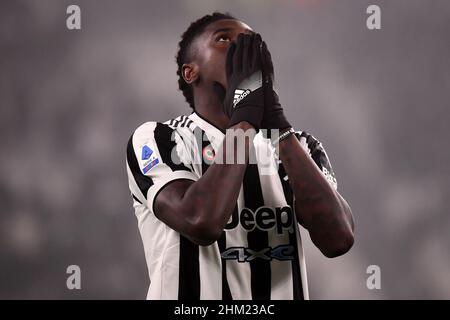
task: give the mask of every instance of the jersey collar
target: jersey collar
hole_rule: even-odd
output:
[[[216,138],[224,138],[225,134],[225,132],[214,125],[206,119],[194,111],[194,112],[189,115],[188,117],[199,127],[209,135],[213,135]]]

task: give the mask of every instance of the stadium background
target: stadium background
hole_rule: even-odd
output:
[[[0,298],[141,299],[145,297],[148,281],[143,251],[127,185],[125,166],[125,145],[133,129],[147,120],[165,120],[190,111],[177,87],[175,55],[180,35],[191,21],[214,10],[229,11],[262,34],[272,53],[283,104],[292,124],[317,136],[326,147],[337,175],[340,191],[351,205],[356,221],[356,244],[349,254],[333,260],[323,257],[305,237],[310,293],[312,299],[383,299],[450,298],[450,276],[449,153],[450,49],[450,2],[417,0],[375,1],[358,0],[204,1],[110,1],[1,0],[0,9]],[[81,6],[82,31],[68,31],[65,25],[65,10],[70,3]],[[382,9],[382,30],[370,32],[366,27],[366,7],[377,3]],[[66,287],[66,267],[73,264],[80,265],[82,290],[69,291]],[[366,268],[371,264],[380,265],[382,276],[382,290],[368,290]]]

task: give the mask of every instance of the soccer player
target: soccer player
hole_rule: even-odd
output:
[[[143,242],[150,280],[147,299],[246,299],[308,299],[306,272],[299,225],[307,229],[314,245],[327,257],[336,257],[347,252],[353,244],[353,220],[350,207],[337,190],[336,180],[327,155],[321,143],[308,133],[294,130],[284,114],[277,94],[273,87],[273,63],[266,44],[248,25],[229,15],[216,12],[192,23],[182,36],[177,56],[179,87],[193,111],[189,116],[181,116],[163,123],[150,121],[137,128],[130,139],[127,148],[127,172],[139,229]]]

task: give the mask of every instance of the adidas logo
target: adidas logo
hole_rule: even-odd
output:
[[[236,89],[234,94],[233,107],[234,107],[251,92],[249,89],[244,90],[238,89]]]

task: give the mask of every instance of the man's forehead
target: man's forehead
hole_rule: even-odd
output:
[[[195,38],[189,48],[190,54],[195,54],[199,51],[198,45],[202,45],[203,42],[208,42],[210,38],[217,32],[224,30],[232,30],[242,32],[242,33],[247,32],[253,32],[252,28],[251,28],[246,24],[238,20],[232,19],[222,19],[209,24],[199,36]]]
[[[213,33],[218,30],[223,29],[235,29],[239,30],[243,32],[248,31],[253,31],[253,29],[249,26],[243,22],[238,20],[232,19],[222,19],[212,23],[205,28],[206,33]]]

